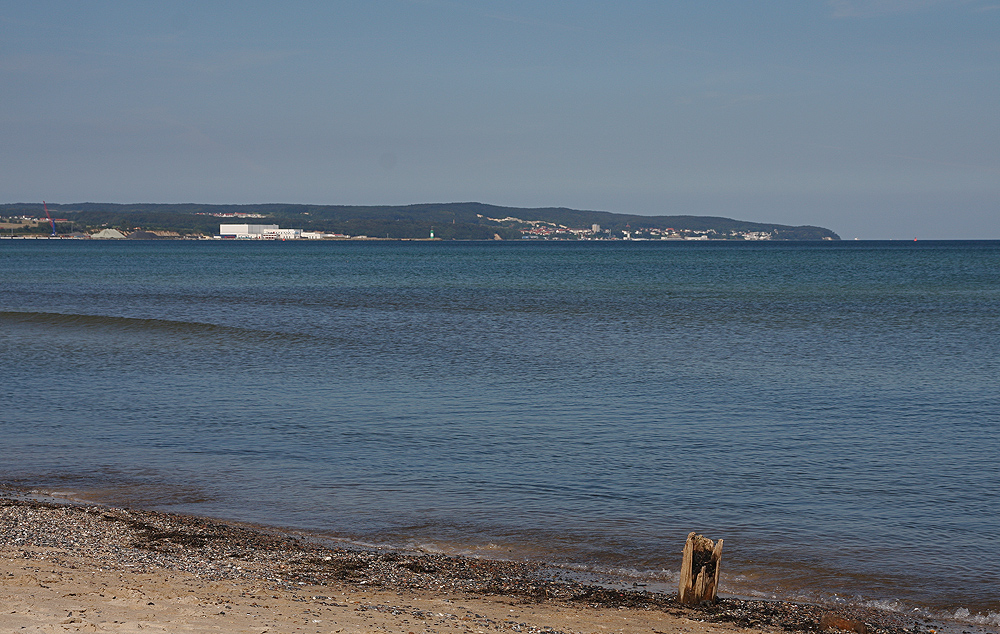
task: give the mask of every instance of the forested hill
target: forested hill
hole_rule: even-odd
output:
[[[209,235],[218,233],[220,223],[277,224],[283,227],[356,236],[362,235],[385,238],[427,238],[432,228],[437,239],[519,239],[523,237],[578,238],[585,234],[566,230],[589,230],[599,224],[602,231],[592,237],[617,237],[626,232],[633,237],[681,236],[702,235],[714,239],[745,239],[749,237],[783,240],[839,240],[837,234],[825,228],[810,226],[792,226],[736,220],[728,218],[684,215],[648,216],[556,208],[515,208],[476,203],[435,203],[398,206],[370,206],[263,204],[240,205],[75,203],[48,205],[51,216],[67,221],[76,232],[108,227],[124,230],[175,231],[183,235],[198,233]],[[42,204],[0,204],[0,217],[29,216],[44,218]]]

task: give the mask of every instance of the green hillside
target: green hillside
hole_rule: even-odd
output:
[[[775,240],[839,240],[837,234],[825,228],[809,226],[792,226],[736,220],[729,218],[685,215],[645,216],[559,208],[517,208],[474,203],[433,203],[398,206],[365,206],[266,204],[239,205],[74,203],[48,205],[51,216],[67,221],[56,228],[61,232],[90,232],[109,227],[125,231],[172,231],[184,235],[215,235],[221,223],[277,224],[283,227],[346,235],[396,239],[424,239],[433,230],[436,238],[466,240],[539,238],[546,239],[609,239],[625,237],[661,239],[667,237],[706,237],[710,239],[746,239],[750,236]],[[9,218],[20,216],[44,217],[41,203],[0,204],[0,217]],[[35,233],[49,232],[51,227],[39,225],[33,229]],[[593,225],[600,225],[600,233],[594,234],[590,231]],[[246,214],[250,216],[224,217],[227,214]]]

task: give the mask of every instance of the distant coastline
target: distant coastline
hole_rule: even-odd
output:
[[[645,216],[563,208],[515,208],[476,203],[451,203],[392,206],[298,205],[282,204],[238,205],[81,203],[47,205],[53,216],[51,224],[40,203],[10,203],[0,205],[0,236],[130,239],[208,239],[221,234],[221,225],[237,222],[293,228],[315,239],[434,240],[716,240],[745,241],[776,240],[840,240],[840,236],[827,228],[754,222],[714,216],[670,215]]]

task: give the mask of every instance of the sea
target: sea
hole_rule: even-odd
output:
[[[41,493],[274,526],[345,544],[544,562],[571,573],[668,593],[676,588],[683,544],[690,530],[723,541],[722,595],[867,605],[971,628],[1000,628],[1000,241],[657,242],[133,241],[0,240],[0,483]]]

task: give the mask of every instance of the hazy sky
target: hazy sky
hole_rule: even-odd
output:
[[[827,226],[846,238],[1000,238],[1000,0],[574,1],[333,0],[321,2],[0,1],[0,202],[148,202],[374,204],[471,201],[517,206],[561,206],[628,213],[717,215],[757,221]]]

